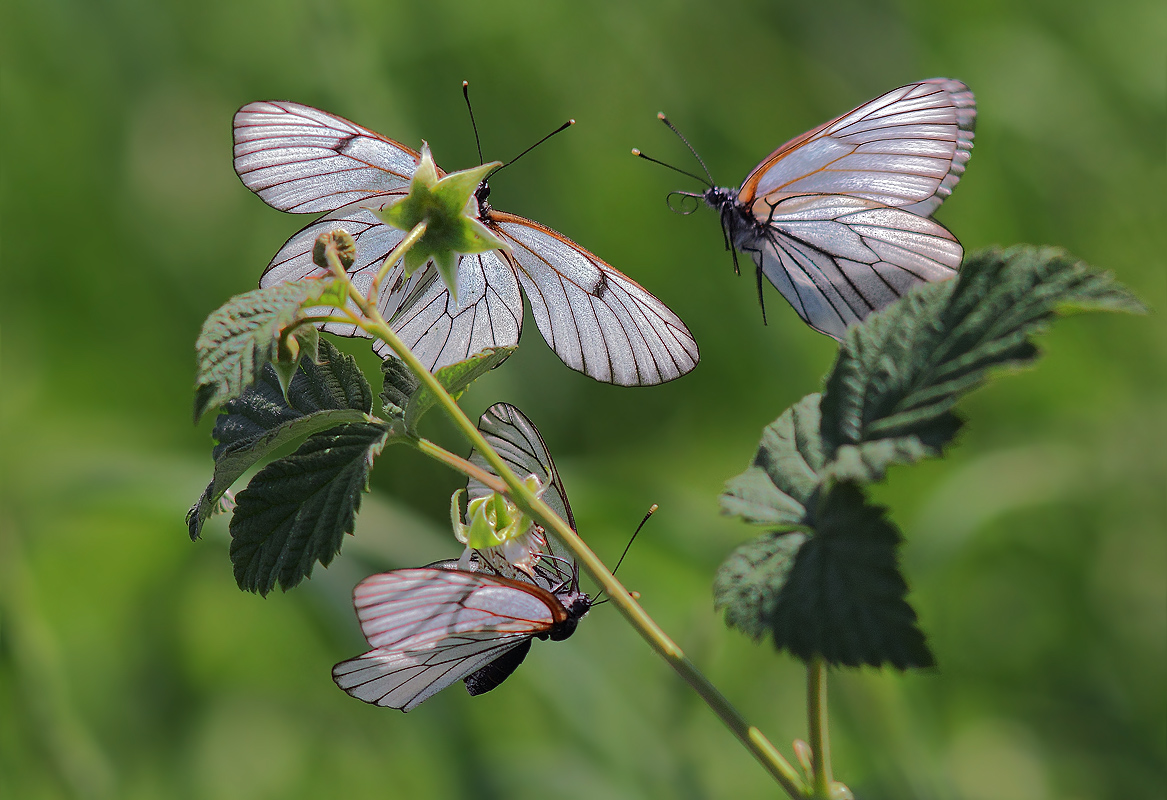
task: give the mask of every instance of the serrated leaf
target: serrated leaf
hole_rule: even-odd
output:
[[[456,399],[463,393],[470,384],[505,361],[518,347],[513,345],[489,348],[473,355],[467,359],[444,367],[433,374],[440,384]],[[404,418],[406,430],[415,434],[419,422],[426,412],[438,402],[438,398],[423,385],[409,398],[405,411]]]
[[[810,394],[789,409],[765,429],[751,468],[728,481],[720,500],[723,514],[742,516],[750,524],[783,527],[801,526],[806,515],[806,505],[819,487],[824,460],[819,433],[819,394]]]
[[[901,536],[880,507],[867,504],[861,490],[853,484],[835,485],[817,505],[815,517],[810,520],[810,532],[768,533],[734,551],[718,570],[714,590],[717,607],[726,609],[726,623],[757,639],[768,633],[777,649],[785,649],[804,661],[820,656],[831,666],[891,665],[899,669],[930,666],[935,662],[917,625],[915,613],[906,600],[907,586],[898,568],[897,549]]]
[[[187,522],[192,540],[197,538],[205,521],[213,514],[222,495],[245,471],[275,450],[300,437],[344,423],[373,420],[369,415],[372,403],[371,390],[352,357],[342,353],[326,340],[320,340],[318,347],[319,363],[304,358],[290,384],[286,403],[277,377],[270,367],[265,370],[260,380],[225,405],[212,434],[219,443],[214,450],[215,468],[213,480],[188,513]]]
[[[955,280],[918,286],[909,295],[848,330],[823,393],[821,435],[831,474],[839,480],[880,481],[890,465],[938,455],[963,424],[952,409],[961,396],[983,384],[991,368],[1026,365],[1036,357],[1039,349],[1030,341],[1058,311],[1089,309],[1140,312],[1144,307],[1112,278],[1057,249],[1017,246],[1004,251],[991,249],[969,256]]]
[[[236,580],[240,588],[266,595],[278,584],[285,592],[310,575],[317,560],[326,567],[340,550],[343,534],[352,532],[362,493],[366,491],[372,463],[389,439],[390,427],[382,423],[354,423],[310,436],[293,454],[270,463],[255,476],[245,490],[239,493],[230,528],[232,539],[230,550]]]
[[[336,281],[329,279],[310,279],[277,284],[234,297],[207,318],[196,342],[198,370],[194,416],[196,423],[207,410],[240,395],[243,390],[257,380],[265,365],[277,360],[281,332],[304,316],[304,308],[333,300],[341,301],[336,291]]]
[[[382,370],[384,379],[382,391],[380,395],[386,414],[404,420],[405,408],[411,396],[416,392],[419,385],[419,378],[398,358],[386,358],[382,363]]]

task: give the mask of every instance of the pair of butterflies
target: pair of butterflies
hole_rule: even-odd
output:
[[[963,83],[948,79],[931,79],[899,87],[782,145],[751,172],[739,189],[710,187],[698,196],[719,213],[727,245],[749,254],[756,264],[759,294],[764,274],[810,327],[839,339],[848,327],[903,295],[916,283],[951,278],[960,264],[963,249],[952,234],[929,217],[958,182],[970,155],[975,119],[975,98]],[[671,380],[695,368],[699,350],[689,330],[667,306],[631,279],[565,237],[537,223],[490,208],[485,180],[475,194],[476,214],[511,249],[461,257],[456,304],[431,263],[407,277],[399,262],[381,285],[378,308],[397,334],[431,371],[491,347],[517,344],[522,327],[524,292],[540,332],[565,364],[598,380],[621,385],[650,385]],[[261,278],[261,287],[325,274],[311,259],[317,235],[342,227],[356,239],[356,259],[348,272],[362,291],[405,233],[384,224],[376,214],[405,195],[420,159],[418,152],[337,116],[292,102],[255,102],[241,108],[234,118],[234,167],[244,184],[275,208],[296,213],[327,213],[294,235],[281,248]],[[327,323],[324,330],[344,336],[364,335],[354,324]],[[388,347],[378,342],[377,353],[388,358]]]
[[[447,686],[463,679],[471,696],[494,689],[514,671],[525,658],[535,637],[560,641],[570,636],[594,602],[579,589],[577,564],[567,551],[540,528],[536,528],[538,546],[526,570],[515,567],[495,551],[472,551],[471,557],[374,575],[356,585],[354,601],[361,628],[372,649],[358,657],[337,664],[332,671],[335,682],[350,695],[369,703],[408,711]],[[541,498],[574,529],[575,523],[558,472],[537,429],[517,408],[500,402],[483,413],[478,426],[485,438],[517,476],[535,475],[545,489]],[[470,500],[489,495],[490,489],[472,478],[466,488]],[[474,451],[469,460],[494,473],[482,456]]]

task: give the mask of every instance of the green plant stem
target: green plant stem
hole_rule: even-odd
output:
[[[374,277],[366,299],[369,304],[375,305],[381,283],[388,272],[425,233],[428,224],[423,221],[409,231],[407,235],[397,244],[386,258]]]
[[[827,706],[826,664],[821,657],[815,657],[807,665],[807,675],[808,723],[810,743],[812,750],[812,761],[815,798],[829,800],[831,787],[833,781],[830,762],[830,749],[828,731]]]
[[[611,600],[633,627],[699,695],[730,730],[792,798],[806,797],[808,789],[801,777],[760,730],[750,724],[695,666],[633,598],[602,562],[567,524],[545,503],[526,487],[488,443],[474,424],[445,389],[383,320],[374,304],[360,295],[350,283],[351,295],[366,318],[365,330],[382,339],[434,395],[453,422],[502,479],[513,502],[546,529],[558,536],[584,569],[609,596]],[[334,250],[330,246],[327,255],[335,271],[340,265]],[[421,222],[401,244],[415,241],[421,237],[412,235],[425,224]],[[401,258],[404,252],[400,244],[390,257]]]

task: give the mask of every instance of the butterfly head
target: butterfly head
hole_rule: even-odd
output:
[[[553,641],[561,641],[572,636],[579,622],[588,612],[593,604],[589,596],[582,592],[571,592],[573,593],[558,596],[568,613],[568,617],[563,621],[555,625],[548,633],[548,638]]]

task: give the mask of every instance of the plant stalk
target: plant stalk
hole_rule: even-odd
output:
[[[730,730],[792,798],[806,797],[809,789],[801,777],[760,730],[750,724],[697,668],[644,610],[576,533],[545,503],[527,488],[489,444],[453,398],[387,324],[373,303],[360,295],[350,283],[350,294],[366,318],[365,330],[383,340],[433,394],[451,419],[502,480],[513,502],[547,530],[554,532],[597,584],[601,587],[632,626],[699,695]],[[404,253],[403,245],[415,243],[424,224],[420,222],[387,258],[400,259]],[[332,246],[327,249],[327,256],[334,271],[341,265]],[[462,470],[446,457],[443,462]]]
[[[828,731],[827,704],[827,677],[825,661],[819,656],[812,659],[807,665],[808,731],[812,753],[812,760],[814,787],[814,797],[829,800],[833,780],[830,761],[830,749]]]

